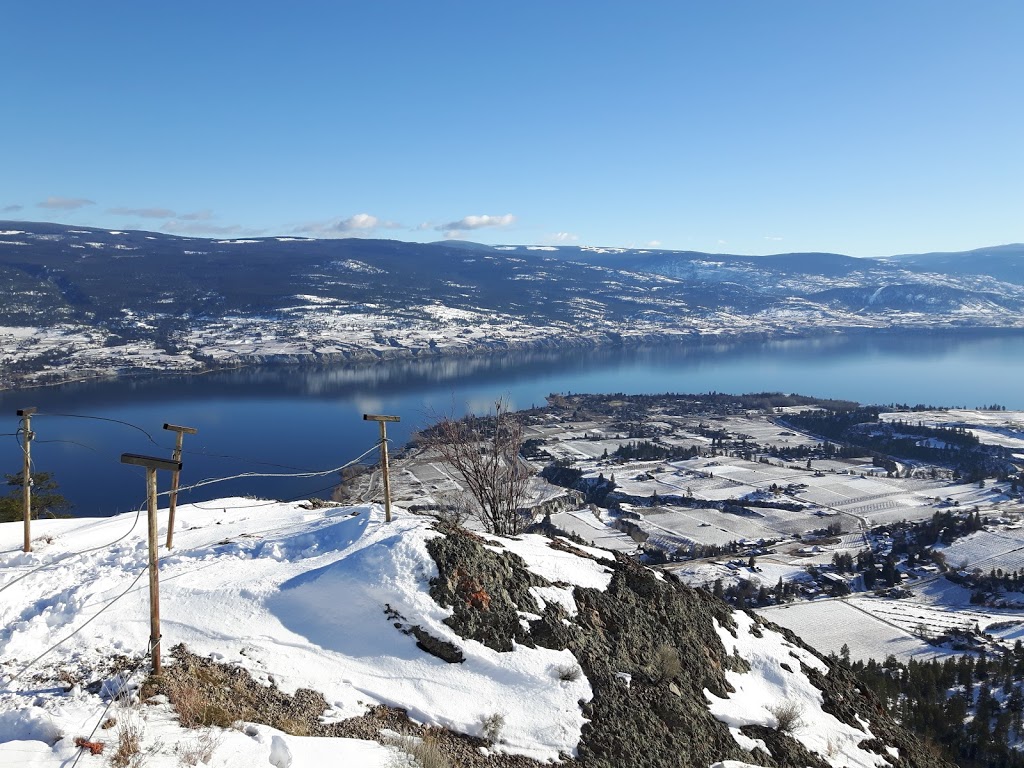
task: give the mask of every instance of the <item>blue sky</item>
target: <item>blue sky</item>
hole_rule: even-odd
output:
[[[0,217],[226,237],[257,235],[367,236],[426,241],[458,236],[480,242],[627,245],[742,253],[822,250],[863,256],[970,248],[1024,240],[1024,5],[1016,0],[947,2],[943,0],[624,2],[218,2],[97,2],[5,3],[3,9]]]

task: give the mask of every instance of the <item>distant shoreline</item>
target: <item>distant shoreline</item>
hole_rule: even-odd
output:
[[[256,358],[239,357],[233,362],[217,363],[194,369],[135,368],[112,373],[100,372],[50,381],[17,383],[13,386],[0,387],[1,395],[51,389],[67,385],[165,378],[205,376],[251,369],[288,370],[375,368],[382,365],[442,362],[446,360],[493,360],[509,354],[533,355],[547,353],[559,357],[572,351],[627,349],[638,351],[657,348],[698,349],[792,342],[806,342],[849,339],[922,338],[946,338],[959,340],[1013,336],[1024,336],[1024,328],[1012,327],[912,328],[877,328],[852,327],[839,329],[828,328],[816,333],[772,334],[757,332],[746,332],[732,336],[664,333],[614,338],[608,335],[583,337],[570,341],[556,337],[499,345],[479,345],[463,348],[439,347],[428,352],[417,349],[398,348],[386,355],[379,355],[368,349],[358,356],[347,354],[311,355],[269,355]]]

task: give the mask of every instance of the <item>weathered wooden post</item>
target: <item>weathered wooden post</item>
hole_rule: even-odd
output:
[[[35,407],[17,410],[17,415],[22,418],[23,446],[23,503],[24,525],[24,537],[23,552],[31,552],[31,489],[32,485],[31,464],[31,442],[35,436],[31,429],[31,416],[38,411]]]
[[[146,467],[147,481],[149,566],[150,607],[151,629],[150,646],[153,674],[161,674],[161,662],[159,646],[161,638],[159,604],[159,582],[158,573],[159,567],[157,533],[157,485],[156,474],[157,470],[167,470],[173,472],[181,472],[181,462],[152,457],[126,453],[121,455],[121,463]]]
[[[391,511],[390,485],[386,427],[386,422],[400,422],[400,416],[386,415],[363,414],[363,419],[365,420],[378,422],[380,427],[381,451],[381,467],[383,479],[385,506],[385,521],[390,523],[392,518]]]
[[[171,489],[169,500],[169,519],[166,543],[168,549],[172,548],[175,519],[177,496],[180,478],[180,472],[175,470],[172,474]],[[174,461],[181,463],[184,434],[197,434],[198,430],[194,428],[165,423],[162,429],[176,432],[176,446],[172,457]]]

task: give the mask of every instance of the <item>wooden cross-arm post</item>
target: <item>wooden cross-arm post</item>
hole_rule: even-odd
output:
[[[167,532],[166,545],[168,549],[172,548],[177,498],[180,476],[180,471],[172,472],[171,489],[169,500],[169,520]],[[165,423],[162,429],[176,432],[176,446],[173,453],[173,460],[180,463],[182,458],[183,438],[184,434],[197,435],[198,429],[190,427],[176,425]]]
[[[37,412],[36,407],[17,410],[17,415],[22,418],[23,446],[23,503],[24,535],[23,552],[31,552],[31,489],[32,485],[31,466],[31,442],[34,438],[34,434],[31,430],[31,416]]]
[[[158,470],[181,472],[181,462],[155,457],[124,453],[121,457],[121,463],[142,466],[146,469],[147,489],[148,522],[150,614],[151,624],[150,651],[154,674],[161,674],[160,638],[159,583],[158,573],[159,569],[157,533],[157,485],[156,474]]]
[[[386,415],[364,414],[363,419],[369,421],[375,421],[379,423],[381,444],[381,469],[383,478],[385,509],[385,521],[390,523],[392,519],[388,454],[386,428],[386,422],[400,422],[400,416]]]

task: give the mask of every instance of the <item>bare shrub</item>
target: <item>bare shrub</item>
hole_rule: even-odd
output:
[[[803,726],[804,722],[802,718],[803,713],[803,709],[801,705],[794,701],[786,701],[767,708],[776,719],[776,730],[783,733],[791,734]]]
[[[417,768],[451,768],[451,764],[435,740],[429,736],[419,738],[409,735],[401,735],[386,740],[388,744],[396,747],[404,753],[405,760],[392,761],[393,768],[405,768],[411,763]]]
[[[168,681],[167,685],[168,697],[173,707],[178,714],[180,724],[185,727],[194,728],[213,726],[229,729],[238,718],[226,708],[210,701],[201,684],[191,679],[176,678]]]
[[[653,675],[656,682],[665,682],[678,678],[682,672],[682,664],[677,650],[669,644],[662,644],[656,650],[652,661]]]
[[[365,465],[353,465],[342,468],[339,473],[339,484],[332,490],[331,500],[340,503],[350,503],[359,498],[359,479],[370,471]]]
[[[195,766],[209,763],[212,758],[214,752],[221,743],[221,735],[207,729],[194,739],[184,744],[180,742],[176,745],[175,750],[182,764],[186,766]]]
[[[434,513],[439,520],[460,529],[474,514],[474,501],[464,494],[449,492],[434,495],[439,507]]]
[[[488,532],[500,535],[515,535],[522,532],[528,521],[519,511],[525,500],[529,479],[532,473],[530,466],[519,454],[524,442],[524,427],[508,410],[507,402],[497,400],[492,414],[483,417],[469,416],[462,419],[443,418],[419,435],[420,443],[427,449],[435,452],[458,473],[465,485],[466,492],[474,502],[474,513]]]
[[[481,733],[484,739],[491,744],[499,743],[501,732],[505,724],[505,719],[503,715],[499,713],[493,713],[493,714],[481,717]]]
[[[559,680],[567,682],[573,682],[579,680],[582,675],[582,669],[576,664],[568,664],[566,665],[560,665],[555,669],[555,673]]]
[[[110,757],[110,765],[114,768],[138,768],[143,764],[144,756],[141,751],[142,727],[134,717],[124,717],[118,727],[117,736],[117,747]]]

